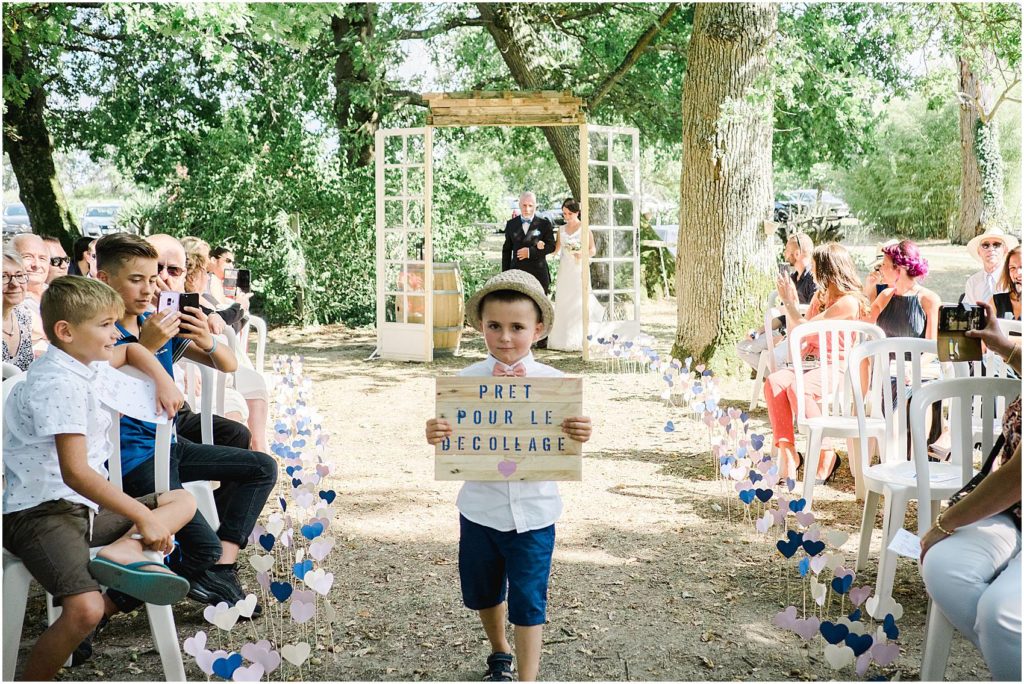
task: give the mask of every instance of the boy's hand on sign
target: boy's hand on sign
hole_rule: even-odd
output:
[[[428,443],[432,445],[436,445],[452,434],[452,429],[447,419],[441,418],[431,418],[426,423],[425,435]]]
[[[581,443],[586,442],[590,439],[592,432],[592,428],[591,419],[586,416],[580,416],[578,417],[568,417],[563,420],[561,424],[562,431],[572,439]]]

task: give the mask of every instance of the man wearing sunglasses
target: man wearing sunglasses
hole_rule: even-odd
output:
[[[58,239],[48,236],[43,238],[45,244],[49,251],[49,271],[46,281],[47,285],[57,278],[68,274],[68,268],[71,261]]]
[[[1019,244],[1017,238],[1005,233],[1000,227],[987,227],[984,231],[969,241],[967,248],[971,255],[982,264],[982,269],[970,276],[966,281],[964,301],[971,304],[988,302],[994,294],[1003,290],[997,284],[1006,254]]]

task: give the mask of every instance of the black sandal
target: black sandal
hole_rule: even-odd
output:
[[[513,681],[513,655],[508,653],[496,652],[487,657],[487,671],[483,678],[483,681]]]

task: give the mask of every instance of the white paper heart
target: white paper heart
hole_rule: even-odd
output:
[[[307,572],[303,579],[304,583],[318,593],[326,596],[329,592],[334,580],[334,573],[327,573],[322,569],[318,569],[311,572]]]
[[[841,669],[853,663],[855,659],[854,650],[845,644],[841,645],[825,644],[824,655],[826,660],[833,669]]]
[[[809,580],[812,597],[815,602],[820,606],[823,605],[826,596],[827,584],[819,583],[814,576],[811,576]]]
[[[240,616],[246,618],[251,618],[257,604],[257,599],[256,594],[247,594],[246,598],[237,602],[235,606]]]
[[[826,536],[826,540],[832,547],[837,548],[841,547],[849,538],[849,534],[839,531],[831,531]]]
[[[235,607],[229,607],[226,602],[222,602],[214,606],[207,606],[203,613],[205,619],[224,631],[230,631],[237,622],[239,618],[239,610]]]
[[[843,616],[836,621],[836,624],[844,625],[848,628],[849,632],[859,635],[865,634],[867,627],[863,621],[851,621],[847,616]]]
[[[291,616],[294,621],[299,624],[303,624],[312,618],[315,612],[315,603],[310,603],[291,601],[289,611]]]
[[[188,654],[194,657],[198,657],[198,653],[204,651],[207,643],[207,635],[205,631],[199,631],[192,637],[186,639],[183,646],[183,651]]]
[[[297,548],[295,554],[295,563],[301,563],[305,555],[305,548]]]
[[[269,555],[264,555],[254,554],[250,556],[250,563],[257,572],[268,572],[273,567],[275,560],[273,556]]]
[[[313,542],[309,548],[309,555],[315,560],[319,562],[323,560],[328,555],[332,549],[334,544],[334,537],[322,537]]]
[[[283,658],[292,664],[298,667],[307,659],[310,654],[311,650],[309,643],[305,642],[300,642],[296,644],[288,644],[281,648],[280,653]]]
[[[232,674],[232,680],[236,682],[260,681],[265,673],[263,665],[256,663],[248,667],[238,667]]]
[[[827,558],[826,567],[833,571],[841,565],[843,564],[844,560],[843,554],[836,552],[838,553],[833,553],[827,554]]]
[[[213,663],[217,660],[227,656],[228,652],[224,650],[211,651],[205,650],[200,652],[196,659],[197,664],[204,673],[208,675],[213,675]]]
[[[812,571],[816,574],[820,574],[822,570],[825,567],[827,560],[824,556],[819,555],[814,557],[810,559],[810,567]]]
[[[898,620],[903,616],[903,607],[891,597],[883,597],[873,596],[865,601],[865,606],[869,614],[877,620],[882,620],[886,615],[892,613],[894,620]]]
[[[274,514],[269,519],[266,527],[268,532],[276,538],[280,536],[284,528],[284,522],[282,517],[278,514]]]

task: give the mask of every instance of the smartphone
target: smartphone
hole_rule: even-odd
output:
[[[225,268],[224,272],[223,287],[225,295],[230,298],[234,298],[239,290],[238,284],[240,272],[245,269],[229,268]],[[248,270],[244,271],[248,274]]]
[[[781,277],[791,277],[792,271],[792,266],[787,262],[778,262],[778,272]]]
[[[982,357],[981,339],[968,337],[964,334],[969,330],[980,330],[987,326],[987,310],[980,306],[961,303],[957,304],[942,304],[939,309],[937,349],[940,361],[980,361]]]
[[[251,288],[250,269],[237,269],[236,284],[238,291],[245,293],[249,293]]]
[[[168,291],[164,291],[160,293],[158,301],[158,312],[171,311],[182,311],[187,307],[192,307],[199,308],[199,293],[187,293]]]

